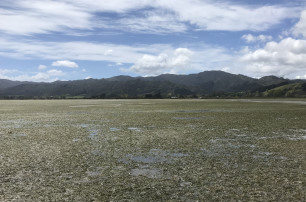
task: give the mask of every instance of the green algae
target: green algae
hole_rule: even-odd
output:
[[[228,100],[37,100],[33,101],[0,101],[0,201],[209,201],[305,201],[306,161],[306,108],[303,100]]]

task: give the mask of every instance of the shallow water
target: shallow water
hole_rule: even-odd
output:
[[[122,129],[116,128],[110,128],[109,130],[112,132],[119,131]]]
[[[156,179],[157,178],[162,178],[163,176],[163,171],[161,169],[145,168],[135,168],[137,169],[132,169],[131,171],[131,175],[134,176],[144,176],[150,178]]]
[[[166,151],[159,149],[152,149],[147,153],[139,155],[130,155],[132,154],[127,155],[125,159],[121,160],[126,163],[135,162],[146,164],[151,164],[162,163],[166,162],[167,163],[171,163],[176,160],[183,157],[188,157],[189,155],[190,154],[181,153]]]

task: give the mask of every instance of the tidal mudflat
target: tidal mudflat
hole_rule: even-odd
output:
[[[0,201],[240,201],[306,201],[306,109],[305,100],[289,100],[283,101],[273,100],[104,100],[33,100],[29,101],[0,101]]]

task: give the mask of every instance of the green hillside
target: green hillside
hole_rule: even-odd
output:
[[[306,97],[306,82],[302,82],[304,83],[294,83],[285,85],[268,90],[263,93],[264,96],[267,97]]]

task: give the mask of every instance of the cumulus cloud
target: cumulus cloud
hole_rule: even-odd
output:
[[[17,70],[11,69],[0,69],[0,79],[10,79],[10,76],[9,75],[13,73],[18,72]]]
[[[53,69],[51,70],[50,70],[46,73],[50,76],[61,76],[65,74],[60,70],[54,69]]]
[[[284,39],[278,43],[276,42],[271,42],[267,43],[265,47],[261,49],[258,49],[254,51],[250,51],[241,57],[240,61],[244,62],[248,71],[262,75],[272,74],[280,76],[289,75],[295,72],[302,71],[306,71],[306,40],[300,40],[294,39],[289,37],[289,38]]]
[[[227,67],[223,67],[222,69],[221,67],[221,71],[222,71],[226,72],[231,73],[231,68]]]
[[[56,61],[52,63],[52,66],[63,67],[73,68],[77,68],[79,67],[77,63],[71,61],[65,60],[61,60],[63,61]]]
[[[47,66],[43,65],[39,65],[38,68],[39,70],[43,70],[47,68]]]
[[[247,35],[243,35],[242,38],[243,39],[248,43],[263,42],[271,41],[273,38],[272,36],[266,35],[261,35],[255,36],[251,34],[245,34]]]
[[[301,11],[301,14],[299,22],[293,27],[292,31],[294,35],[301,35],[306,38],[306,11],[305,9],[302,13]]]
[[[60,70],[53,69],[46,72],[41,72],[30,74],[26,74],[17,70],[14,70],[0,69],[0,78],[2,79],[6,79],[20,81],[26,81],[45,82],[51,82],[59,79],[57,78],[66,74]]]
[[[186,48],[178,48],[173,52],[169,54],[165,53],[162,53],[156,56],[157,55],[144,55],[139,59],[136,62],[133,66],[128,69],[128,70],[139,74],[148,76],[161,74],[164,73],[176,73],[178,72],[180,68],[184,68],[184,66],[188,65],[188,63],[193,53],[192,51]]]
[[[118,65],[139,64],[136,62],[146,55],[145,58],[150,56],[162,58],[164,53],[171,59],[168,59],[167,64],[169,68],[165,71],[159,71],[162,73],[166,72],[191,73],[212,69],[215,67],[223,67],[232,64],[233,57],[232,53],[221,47],[212,46],[202,43],[188,44],[187,49],[178,49],[169,44],[144,44],[122,45],[102,43],[82,42],[77,41],[73,42],[48,42],[28,40],[24,41],[19,39],[13,40],[8,40],[5,38],[0,38],[0,55],[18,59],[36,59],[57,60],[53,63],[57,65],[62,64],[57,61],[64,61],[68,58],[70,60],[103,61]],[[103,54],[109,50],[112,50],[111,54]],[[179,64],[185,62],[184,61],[190,65],[179,65]],[[170,69],[169,64],[173,64]],[[175,69],[174,64],[178,65]],[[145,73],[142,75],[151,74],[149,73]],[[192,55],[189,53],[192,49]]]

